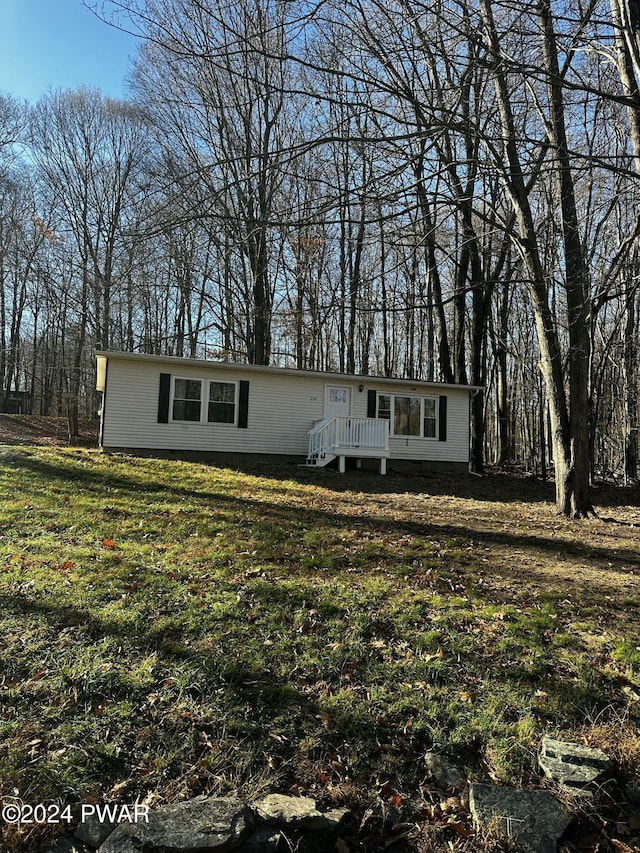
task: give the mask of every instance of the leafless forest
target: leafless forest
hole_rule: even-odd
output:
[[[523,462],[545,475],[553,463],[559,512],[574,516],[590,514],[589,483],[595,477],[638,478],[640,209],[640,3],[636,0],[232,0],[111,0],[94,8],[104,20],[141,36],[127,102],[113,101],[92,90],[53,92],[29,109],[6,92],[0,99],[0,397],[13,389],[28,391],[34,414],[90,415],[98,406],[92,390],[96,347],[483,385],[472,410],[472,464]]]

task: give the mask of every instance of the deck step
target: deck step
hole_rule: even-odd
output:
[[[324,467],[337,457],[336,455],[331,453],[320,453],[322,454],[317,454],[307,457],[304,467]]]

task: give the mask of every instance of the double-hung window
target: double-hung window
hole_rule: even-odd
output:
[[[201,380],[185,379],[176,378],[174,384],[174,388],[172,416],[173,421],[188,421],[199,422],[201,419],[201,407],[202,385]]]
[[[432,397],[423,399],[423,436],[427,438],[437,438],[437,403],[436,398]]]
[[[410,396],[395,396],[393,399],[393,434],[400,436],[421,436],[421,398]]]
[[[437,438],[437,399],[433,397],[425,397],[398,395],[379,394],[377,400],[377,418],[390,420],[390,432],[391,436]]]
[[[172,421],[181,421],[232,424],[236,423],[236,407],[237,387],[235,382],[204,381],[199,379],[191,379],[175,378],[173,388]],[[203,385],[205,389],[206,399],[203,394]]]
[[[207,416],[208,422],[225,423],[233,424],[235,421],[236,399],[236,387],[235,383],[222,382],[209,382],[209,396]]]
[[[379,394],[377,400],[378,405],[377,414],[377,418],[389,420],[391,419],[391,399],[392,401],[391,395]]]

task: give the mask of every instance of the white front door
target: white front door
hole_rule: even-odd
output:
[[[351,414],[351,389],[349,386],[327,385],[325,391],[325,409],[324,414],[326,419],[331,419],[335,417],[349,417]]]

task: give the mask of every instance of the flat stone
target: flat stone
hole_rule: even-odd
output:
[[[608,755],[601,750],[589,748],[578,744],[562,741],[545,736],[542,740],[539,764],[547,777],[557,782],[574,794],[583,795],[592,793],[595,788],[604,781],[612,768],[612,762]]]
[[[89,815],[86,820],[78,824],[74,833],[76,838],[92,847],[98,848],[108,837],[113,832],[117,825],[114,823],[106,821],[101,821],[96,815]]]
[[[292,829],[330,830],[337,831],[341,823],[349,813],[349,809],[334,809],[324,812],[319,811],[314,800],[307,797],[294,797],[277,794],[271,794],[253,805],[259,816],[268,825]]]
[[[254,824],[251,813],[247,806],[236,798],[214,798],[198,797],[186,802],[168,805],[149,813],[148,823],[141,821],[137,823],[121,823],[99,848],[99,853],[135,853],[152,848],[160,848],[165,853],[222,853],[237,848],[250,833]]]
[[[470,787],[469,796],[470,809],[476,828],[497,832],[499,836],[510,839],[525,853],[557,853],[557,842],[571,822],[571,817],[564,807],[549,792],[523,790],[473,783]]]
[[[463,790],[467,783],[467,779],[458,769],[443,757],[433,752],[427,752],[424,759],[426,769],[431,779],[438,785],[443,788],[453,788],[457,790]]]

